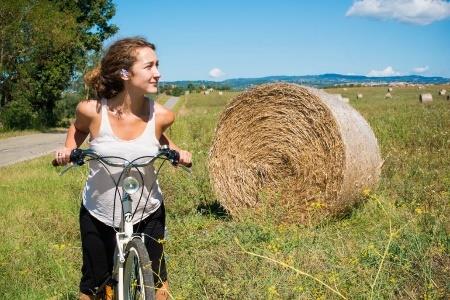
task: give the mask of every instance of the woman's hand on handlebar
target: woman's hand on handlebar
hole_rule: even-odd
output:
[[[70,156],[72,149],[65,147],[61,147],[63,148],[58,148],[55,152],[55,158],[53,162],[54,165],[55,163],[60,166],[62,166],[68,164],[70,161]]]
[[[179,153],[180,157],[179,160],[179,164],[183,165],[187,167],[191,167],[192,165],[192,155],[189,151],[181,150],[180,148]]]

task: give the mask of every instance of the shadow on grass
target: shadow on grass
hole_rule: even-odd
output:
[[[201,214],[202,215],[208,215],[213,217],[216,219],[224,220],[227,221],[231,220],[231,217],[224,207],[216,200],[214,202],[210,203],[202,203],[197,206],[197,212]]]
[[[338,222],[350,219],[354,217],[354,215],[360,212],[363,210],[366,203],[369,199],[367,197],[361,196],[360,195],[361,198],[355,202],[352,206],[346,208],[346,209],[339,213],[335,216],[329,219],[333,222]]]

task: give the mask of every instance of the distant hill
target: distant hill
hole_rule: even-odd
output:
[[[383,85],[395,83],[422,84],[443,84],[450,83],[450,79],[441,77],[428,77],[415,75],[403,76],[377,77],[371,77],[356,75],[326,74],[322,74],[320,75],[290,76],[271,76],[259,78],[242,78],[230,79],[218,82],[216,81],[183,81],[163,82],[163,84],[173,84],[185,88],[190,83],[196,85],[223,86],[227,86],[233,89],[240,90],[255,85],[276,82],[286,82],[318,87],[320,88],[344,85]]]

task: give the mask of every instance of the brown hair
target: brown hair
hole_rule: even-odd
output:
[[[99,65],[85,75],[84,78],[85,84],[93,91],[96,98],[109,98],[113,97],[123,90],[124,86],[120,73],[121,69],[129,70],[136,61],[136,50],[144,47],[148,47],[154,50],[156,49],[155,45],[147,41],[141,37],[131,37],[122,39],[115,42],[110,46],[104,55]]]

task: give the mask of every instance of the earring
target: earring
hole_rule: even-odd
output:
[[[120,72],[120,76],[123,77],[128,77],[129,75],[128,71],[124,69],[121,69]]]

